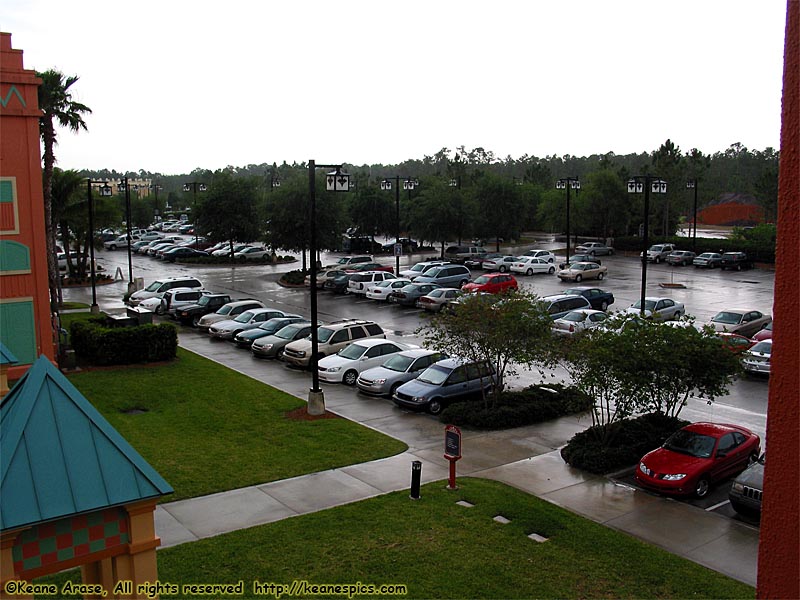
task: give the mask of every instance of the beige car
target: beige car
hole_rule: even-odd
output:
[[[585,279],[595,279],[602,280],[605,276],[607,272],[607,267],[603,265],[599,265],[591,262],[579,262],[570,265],[557,273],[558,277],[563,281],[570,281],[579,282]]]
[[[352,319],[347,319],[330,323],[318,327],[316,332],[318,347],[318,359],[329,355],[334,354],[355,340],[369,338],[386,338],[385,333],[379,325],[371,321]],[[284,347],[283,360],[291,366],[306,368],[310,365],[311,359],[312,341],[310,337],[289,343]]]

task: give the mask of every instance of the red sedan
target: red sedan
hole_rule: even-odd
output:
[[[517,281],[513,275],[502,273],[487,273],[477,278],[472,282],[466,284],[461,288],[465,292],[499,293],[518,289],[518,285]]]
[[[670,495],[683,496],[693,495],[699,498],[706,497],[712,484],[739,473],[760,456],[760,437],[747,429],[736,425],[701,422],[686,426],[675,433],[659,448],[644,455],[635,471],[635,479],[642,487]]]

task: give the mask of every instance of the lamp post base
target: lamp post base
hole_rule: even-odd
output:
[[[90,313],[95,315],[100,313],[99,305],[95,303],[91,305],[90,309]]]
[[[308,403],[307,410],[309,415],[316,416],[325,415],[325,409],[324,392],[321,390],[315,391],[311,388],[308,395]]]

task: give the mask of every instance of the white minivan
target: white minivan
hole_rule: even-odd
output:
[[[197,279],[193,277],[170,277],[157,280],[152,283],[143,289],[135,292],[131,295],[127,302],[131,306],[136,306],[142,301],[164,293],[168,290],[179,287],[190,288],[202,288],[203,284]]]

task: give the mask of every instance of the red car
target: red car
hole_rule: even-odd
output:
[[[760,455],[760,437],[747,429],[736,425],[701,422],[686,426],[675,433],[659,448],[646,454],[641,460],[635,471],[635,480],[642,487],[670,495],[705,497],[713,484],[741,472]]]
[[[725,348],[736,354],[740,354],[749,349],[755,342],[747,337],[734,333],[720,332],[715,337],[720,340]]]
[[[773,323],[771,320],[765,327],[755,334],[752,338],[754,342],[758,342],[767,339],[772,339],[772,333]]]
[[[377,263],[372,262],[368,263],[361,263],[349,268],[344,269],[346,273],[353,273],[369,271],[381,271],[392,272],[394,271],[394,267],[390,265],[384,265]]]
[[[513,275],[501,273],[488,273],[478,277],[472,282],[466,284],[461,288],[465,292],[499,293],[511,290],[518,290],[518,285],[517,281]]]

